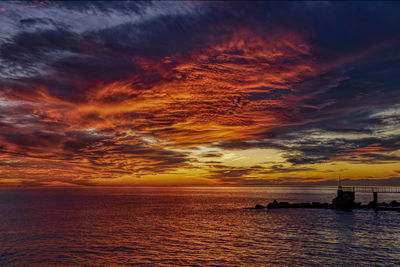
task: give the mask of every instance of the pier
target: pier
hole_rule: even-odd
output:
[[[381,193],[400,193],[400,187],[379,186],[374,187],[372,186],[358,186],[354,187],[346,186],[339,186],[338,189],[342,189],[344,191],[358,192],[369,193],[374,193],[372,192]]]
[[[353,187],[347,186],[341,186],[341,184],[338,188],[338,197],[336,198],[343,198],[343,196],[349,196],[353,199],[351,200],[354,201],[355,194],[356,192],[365,193],[372,193],[373,195],[373,199],[372,204],[373,208],[377,210],[378,208],[378,193],[400,193],[400,187],[382,186],[375,186],[377,187],[369,186],[357,186]]]
[[[279,202],[275,200],[266,206],[258,204],[253,208],[246,208],[249,209],[262,209],[266,208],[270,209],[285,208],[318,208],[339,209],[343,210],[364,209],[372,209],[376,211],[381,210],[389,210],[400,211],[400,202],[394,200],[389,203],[378,203],[378,194],[387,193],[400,193],[400,187],[378,186],[344,186],[338,185],[337,195],[332,201],[332,203],[321,203],[317,202],[307,203],[297,203]],[[355,200],[355,192],[364,193],[372,193],[373,199],[369,204],[365,205],[360,202],[356,203]]]

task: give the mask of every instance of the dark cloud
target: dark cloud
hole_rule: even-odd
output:
[[[0,160],[11,158],[1,163],[1,176],[11,180],[14,173],[31,186],[55,182],[43,177],[50,174],[36,160],[48,161],[59,182],[89,186],[94,172],[102,172],[97,176],[103,178],[171,172],[178,168],[195,168],[196,159],[188,152],[181,152],[177,149],[207,146],[212,149],[198,157],[221,159],[202,163],[211,170],[208,178],[226,183],[263,184],[262,175],[297,172],[313,172],[320,163],[345,161],[354,164],[385,164],[399,162],[400,139],[398,134],[400,97],[398,93],[400,60],[400,4],[395,2],[370,2],[365,4],[341,2],[241,2],[85,1],[50,1],[43,3],[3,2],[0,33]],[[223,150],[244,150],[252,148],[279,150],[285,162],[268,166],[234,167],[224,165]],[[58,171],[68,166],[75,166],[63,174]],[[300,182],[283,177],[278,182]]]

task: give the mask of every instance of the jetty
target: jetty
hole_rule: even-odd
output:
[[[372,193],[373,197],[372,203],[371,201],[370,204],[373,208],[377,210],[381,207],[386,206],[383,202],[381,206],[378,202],[378,193],[382,194],[383,193],[400,193],[400,187],[387,187],[389,186],[375,187],[362,186],[352,187],[347,186],[345,187],[340,185],[338,188],[338,197],[346,195],[351,195],[353,196],[353,200],[354,202],[356,192],[367,193]]]
[[[372,209],[376,211],[381,210],[391,210],[400,211],[400,202],[394,200],[389,203],[384,202],[380,203],[378,201],[378,194],[387,193],[400,193],[400,187],[377,186],[373,187],[369,186],[357,186],[353,187],[349,186],[344,186],[338,185],[337,196],[333,199],[331,203],[322,203],[318,202],[306,203],[299,203],[279,202],[275,200],[265,206],[258,204],[253,208],[247,208],[250,209],[262,209],[266,208],[268,209],[291,208],[318,208],[333,209],[350,210],[362,208],[363,209]],[[368,204],[362,204],[359,202],[355,202],[355,195],[357,192],[362,193],[372,193],[372,201]]]

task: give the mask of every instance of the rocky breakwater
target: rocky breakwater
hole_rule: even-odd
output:
[[[269,203],[265,206],[258,204],[253,208],[247,208],[250,209],[263,209],[267,208],[270,209],[289,208],[333,208],[333,205],[328,203],[313,202],[311,203],[295,203],[283,202],[279,202],[276,200],[272,201],[274,202]]]
[[[277,209],[300,208],[307,208],[330,209],[339,209],[343,210],[362,209],[387,210],[393,210],[400,211],[400,203],[394,200],[389,203],[382,202],[377,205],[373,202],[371,202],[367,205],[364,205],[359,202],[354,202],[354,197],[350,194],[340,194],[332,200],[332,203],[322,203],[318,202],[306,203],[300,203],[278,202],[276,199],[272,202],[267,204],[266,206],[258,204],[253,208],[246,208],[249,209]]]

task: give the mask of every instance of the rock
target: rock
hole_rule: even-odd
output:
[[[380,206],[385,206],[385,207],[389,206],[389,204],[385,202],[383,202],[378,205]]]
[[[264,209],[265,207],[259,204],[256,204],[255,209]]]
[[[321,208],[322,206],[323,205],[319,202],[312,202],[311,206],[313,207],[311,208]]]
[[[268,203],[267,208],[270,209],[278,208],[279,202],[278,203],[275,199],[272,203]]]
[[[291,205],[287,202],[279,202],[278,204],[278,208],[290,208]]]

